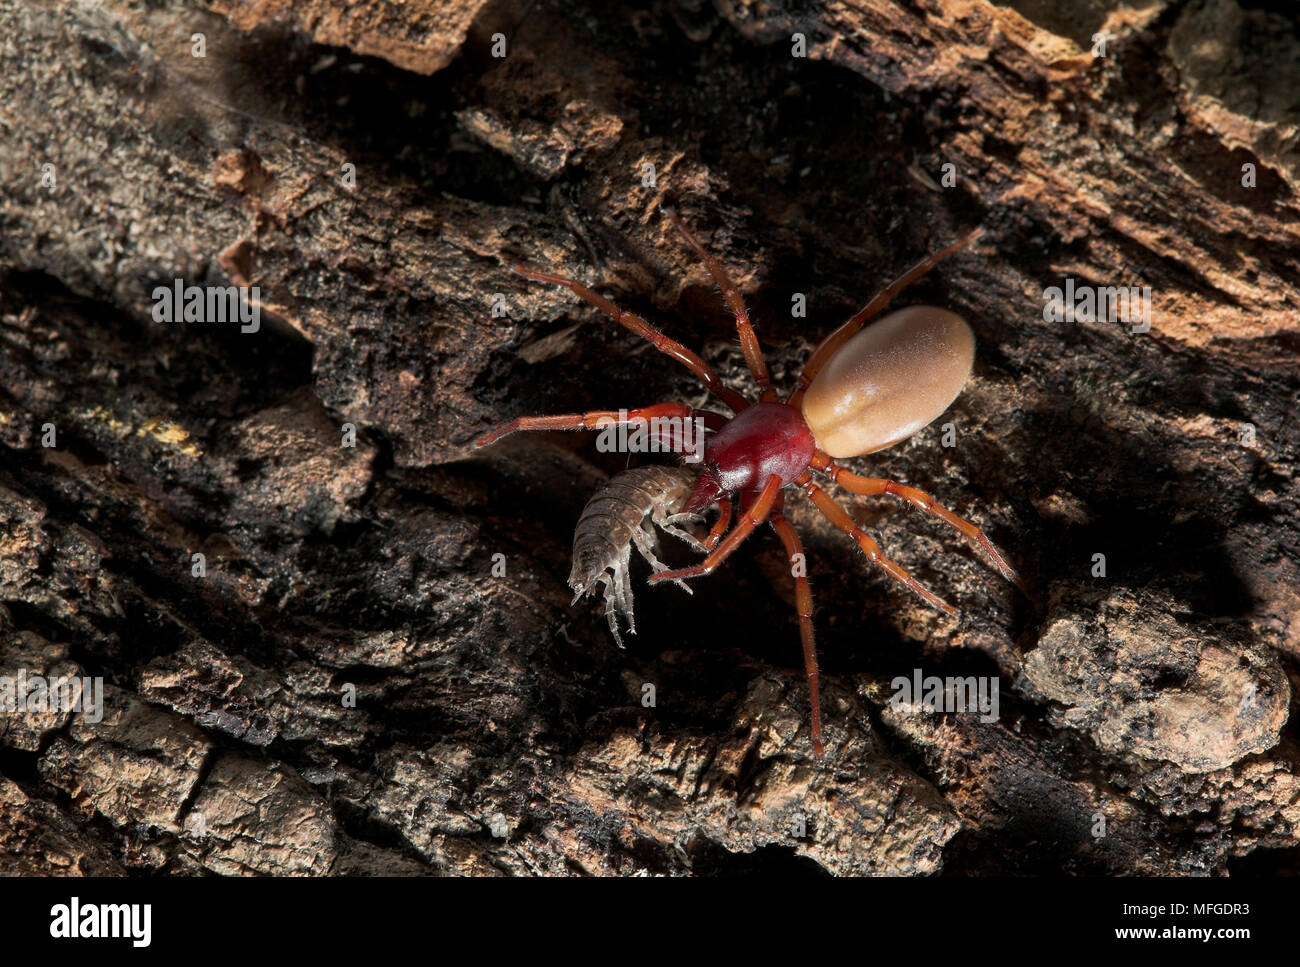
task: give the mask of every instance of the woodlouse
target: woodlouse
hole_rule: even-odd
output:
[[[603,584],[607,622],[616,641],[623,646],[616,615],[626,616],[630,633],[635,633],[634,603],[630,579],[631,546],[635,546],[657,574],[669,569],[658,560],[655,526],[703,551],[706,546],[678,525],[701,520],[698,515],[680,513],[695,482],[695,473],[681,467],[651,465],[629,469],[612,477],[586,504],[575,528],[572,569],[567,583],[575,591],[574,604],[598,584]],[[683,581],[676,582],[690,594],[690,588]]]

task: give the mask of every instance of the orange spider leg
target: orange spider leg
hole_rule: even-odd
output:
[[[945,523],[975,543],[989,558],[997,570],[1008,580],[1027,593],[1028,589],[1016,571],[1005,559],[988,537],[979,528],[940,505],[929,494],[888,479],[861,477],[840,468],[825,454],[818,450],[813,461],[813,467],[827,474],[830,479],[852,493],[869,496],[886,494],[906,501]]]
[[[659,572],[650,577],[650,583],[657,583],[664,580],[677,580],[711,574],[721,562],[734,552],[756,527],[767,519],[781,488],[781,478],[773,474],[768,479],[763,489],[750,507],[741,510],[739,522],[734,530],[699,564],[677,570]]]
[[[769,521],[781,539],[791,562],[796,594],[796,606],[804,655],[806,675],[810,691],[811,713],[811,729],[814,748],[817,755],[823,754],[819,689],[819,674],[812,617],[813,604],[810,585],[807,575],[806,558],[799,538],[793,527],[783,515],[783,496],[773,510]],[[804,564],[801,574],[796,572],[796,557]]]
[[[729,408],[738,413],[748,406],[748,402],[738,393],[726,387],[712,369],[695,353],[654,328],[639,316],[621,309],[612,302],[576,281],[552,274],[532,270],[516,264],[512,270],[530,279],[562,286],[568,288],[584,300],[594,305],[627,329],[647,340],[661,352],[683,363]]]
[[[860,329],[864,323],[887,307],[896,295],[931,269],[945,258],[969,244],[982,234],[982,229],[976,229],[958,241],[933,254],[927,255],[901,276],[889,284],[874,297],[853,317],[825,338],[809,358],[800,374],[798,385],[786,402],[798,407],[807,388],[820,370],[844,343]]]
[[[760,401],[767,402],[778,400],[776,392],[772,387],[768,369],[741,295],[724,267],[684,226],[673,211],[665,209],[665,213],[673,225],[702,259],[735,317],[743,355],[760,391]]]
[[[686,404],[676,403],[660,403],[648,407],[624,411],[601,410],[578,414],[520,417],[502,425],[474,441],[476,447],[488,446],[503,437],[516,432],[530,430],[586,430],[603,428],[601,422],[606,421],[604,425],[630,423],[640,420],[648,422],[655,419],[671,418],[682,419],[699,417],[706,420],[706,411],[696,410]]]
[[[905,569],[885,556],[874,540],[857,526],[849,514],[827,494],[811,482],[811,473],[806,471],[795,482],[813,502],[821,513],[836,526],[855,540],[870,560],[898,582],[904,585],[936,608],[950,614],[957,614],[956,609],[949,605],[914,579]]]

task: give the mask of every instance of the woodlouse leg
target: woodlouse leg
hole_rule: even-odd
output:
[[[647,407],[625,411],[602,410],[578,414],[547,416],[519,417],[491,431],[475,441],[475,447],[487,446],[508,435],[520,431],[543,430],[585,430],[598,429],[597,424],[603,420],[612,421],[616,424],[660,418],[673,418],[682,419],[698,417],[705,420],[705,426],[721,415],[694,409],[683,403],[662,403]]]
[[[705,551],[709,549],[696,535],[681,528],[677,524],[693,524],[698,522],[699,518],[695,515],[687,515],[683,514],[654,520],[653,522],[666,533],[678,538],[698,551]]]
[[[626,616],[628,621],[630,634],[636,634],[634,610],[634,600],[630,577],[630,567],[631,547],[629,545],[622,548],[619,564],[613,570],[613,579],[618,585],[617,596],[618,610]],[[619,640],[620,648],[623,643]]]
[[[1002,576],[1027,593],[1028,589],[1016,571],[1005,559],[988,537],[979,528],[940,505],[929,494],[888,479],[860,477],[837,466],[822,452],[818,451],[812,464],[815,468],[827,474],[831,480],[855,494],[871,496],[885,494],[904,500],[945,523],[972,541],[985,553]]]
[[[532,270],[517,265],[512,267],[515,272],[532,280],[559,285],[568,288],[581,298],[600,309],[625,328],[647,340],[661,352],[683,363],[729,408],[738,413],[749,405],[743,396],[725,386],[713,370],[695,353],[651,326],[641,317],[621,309],[612,302],[578,282],[564,277]]]
[[[875,296],[855,315],[823,340],[807,361],[799,377],[798,385],[787,401],[791,405],[798,405],[812,380],[836,351],[870,319],[887,307],[896,295],[947,257],[969,244],[982,234],[983,229],[976,229],[961,239],[935,253],[926,256],[901,276],[890,283]]]
[[[819,674],[812,617],[813,605],[810,585],[806,572],[806,559],[798,534],[783,514],[783,497],[774,508],[769,521],[783,543],[791,563],[791,572],[795,582],[796,603],[811,705],[811,729],[814,748],[817,755],[823,754],[819,689]],[[796,555],[804,565],[802,574],[796,573]]]
[[[617,576],[612,577],[603,573],[598,580],[602,585],[605,604],[605,616],[612,634],[619,648],[625,648],[618,626],[617,619],[618,608],[617,602],[621,595],[621,588],[618,584]],[[634,625],[629,627],[634,633]]]
[[[859,528],[848,513],[822,490],[811,482],[811,474],[806,470],[795,482],[813,502],[826,518],[855,540],[870,560],[894,579],[908,588],[938,609],[950,614],[957,614],[956,610],[918,582],[901,566],[884,556],[880,548],[872,538]]]
[[[652,575],[650,583],[708,575],[739,546],[752,531],[768,517],[781,488],[780,476],[773,475],[769,478],[753,504],[740,513],[740,520],[735,529],[699,564],[685,568]]]
[[[730,523],[731,503],[725,496],[718,499],[720,515],[703,541],[675,526],[679,523],[694,523],[699,520],[698,516],[690,514],[680,514],[662,518],[655,518],[654,522],[666,532],[683,540],[695,549],[706,553],[714,548],[722,537]]]
[[[648,525],[643,521],[641,526],[636,527],[631,530],[631,536],[643,558],[650,564],[653,573],[660,573],[668,570],[668,567],[659,560],[656,554],[656,540],[653,530],[648,530]],[[683,581],[673,581],[689,594],[693,594],[693,589]],[[685,537],[685,533],[674,528],[678,535]],[[694,543],[698,546],[698,541],[688,538]]]
[[[776,401],[777,395],[771,384],[769,372],[758,340],[740,293],[724,267],[684,226],[673,211],[665,209],[665,213],[670,221],[701,258],[721,291],[736,320],[743,355],[760,391],[760,400],[764,402]]]

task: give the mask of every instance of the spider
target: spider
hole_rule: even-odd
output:
[[[520,430],[581,430],[659,418],[700,419],[708,429],[702,464],[681,514],[700,514],[716,504],[721,514],[703,544],[707,555],[698,565],[653,573],[649,582],[679,581],[711,574],[761,523],[770,522],[793,564],[804,560],[801,540],[783,513],[787,489],[801,491],[830,522],[854,540],[873,564],[939,610],[953,615],[957,611],[914,579],[905,569],[884,555],[875,541],[814,480],[814,471],[856,495],[893,495],[942,521],[976,544],[1004,577],[1026,591],[1023,581],[979,528],[936,503],[930,495],[892,480],[859,476],[843,469],[833,461],[873,453],[905,440],[936,419],[958,395],[973,368],[974,335],[961,316],[937,307],[915,306],[894,311],[864,330],[864,324],[884,310],[901,290],[982,234],[980,229],[921,260],[875,295],[861,310],[822,341],[807,360],[794,389],[781,401],[771,378],[743,300],[723,265],[687,230],[672,210],[664,209],[667,217],[705,264],[735,318],[743,355],[758,390],[756,403],[725,385],[703,358],[577,281],[517,265],[512,270],[528,279],[566,287],[665,354],[684,364],[734,415],[730,417],[671,401],[637,409],[515,418],[475,441],[480,448]],[[818,672],[811,591],[805,568],[792,567],[806,675],[810,692],[812,741],[817,755],[823,754]],[[737,525],[726,534],[737,501]]]

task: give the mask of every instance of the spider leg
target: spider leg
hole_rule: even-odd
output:
[[[904,585],[936,608],[950,614],[957,614],[956,610],[918,582],[901,566],[884,556],[877,543],[856,525],[848,513],[821,489],[811,482],[811,473],[807,471],[795,481],[826,518],[855,540],[870,560],[895,580]]]
[[[784,500],[782,496],[773,510],[769,521],[781,540],[791,561],[795,585],[796,603],[811,705],[811,727],[813,743],[816,754],[821,755],[823,751],[819,691],[819,674],[812,617],[813,606],[810,585],[806,572],[806,560],[798,534],[782,513]],[[805,564],[802,575],[795,573],[795,560],[797,554]]]
[[[969,244],[982,234],[983,229],[977,229],[941,250],[926,256],[901,276],[890,283],[875,296],[855,315],[825,338],[808,359],[799,377],[798,385],[787,401],[791,405],[799,405],[807,388],[820,370],[842,345],[860,329],[864,323],[886,308],[898,293],[929,271],[942,260]]]
[[[861,477],[844,470],[832,462],[829,457],[819,451],[815,457],[813,466],[828,475],[830,479],[852,493],[869,496],[885,494],[904,500],[945,523],[972,541],[985,553],[1002,576],[1028,594],[1028,588],[1013,567],[1009,564],[991,541],[979,528],[940,505],[928,494],[889,479]]]
[[[748,367],[758,386],[762,402],[776,401],[777,397],[775,390],[771,388],[771,380],[759,343],[740,293],[724,267],[684,226],[673,211],[665,209],[665,213],[673,225],[702,259],[735,317],[742,351]]]
[[[591,411],[586,413],[549,416],[519,417],[489,432],[475,441],[475,447],[487,446],[512,433],[527,430],[579,430],[602,429],[601,421],[607,421],[604,425],[630,423],[640,420],[649,421],[657,419],[702,419],[706,426],[726,421],[720,414],[694,409],[682,403],[662,403],[638,409],[623,411]],[[668,424],[665,442],[671,450],[679,440],[672,436],[672,424]],[[665,429],[661,424],[660,433]]]
[[[729,408],[738,413],[749,405],[743,396],[725,386],[713,370],[695,353],[651,326],[641,317],[621,309],[612,302],[582,284],[570,279],[529,269],[516,265],[512,270],[532,280],[554,284],[568,288],[584,300],[594,305],[627,329],[650,342],[661,352],[683,363]]]
[[[739,546],[756,527],[768,518],[781,488],[781,478],[772,474],[751,506],[742,510],[739,523],[715,549],[699,564],[677,570],[660,572],[651,576],[649,583],[708,575]]]

